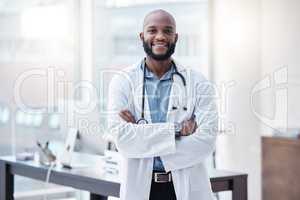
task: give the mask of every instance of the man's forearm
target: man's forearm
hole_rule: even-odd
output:
[[[175,144],[175,134],[174,125],[171,123],[139,124],[141,125],[130,123],[124,122],[118,122],[114,121],[113,125],[110,126],[110,131],[114,141],[120,153],[129,158],[139,158],[152,157],[174,153],[176,149]]]

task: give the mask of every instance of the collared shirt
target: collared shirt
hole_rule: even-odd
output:
[[[152,123],[157,123],[166,122],[167,111],[168,111],[169,98],[172,85],[172,74],[174,71],[174,66],[173,66],[160,78],[159,78],[152,72],[147,68],[146,67],[145,84],[146,94],[148,98],[148,101],[150,109],[151,119]],[[161,157],[156,157],[155,156],[154,161],[153,169],[157,171],[165,171],[164,168],[163,164],[160,158]],[[142,70],[143,70],[145,65],[142,65]]]

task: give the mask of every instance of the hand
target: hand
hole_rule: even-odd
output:
[[[124,120],[129,123],[136,123],[136,121],[134,117],[130,111],[128,110],[122,110],[121,112],[120,110],[119,116]]]
[[[198,127],[196,121],[195,122],[194,118],[191,119],[183,121],[182,126],[181,132],[181,136],[186,136],[190,135],[194,133]]]

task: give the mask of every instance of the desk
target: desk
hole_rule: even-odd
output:
[[[52,170],[49,182],[75,188],[81,190],[85,190],[90,192],[91,200],[107,200],[107,196],[111,196],[118,197],[119,195],[120,184],[117,176],[107,173],[101,172],[101,170],[94,168],[81,168],[69,170],[67,169],[58,169],[56,168]],[[18,175],[38,180],[45,181],[48,169],[48,168],[31,161],[18,161],[13,157],[0,157],[0,200],[13,200],[14,184],[14,175]],[[216,192],[232,190],[232,200],[247,200],[247,174],[218,170],[214,170],[209,173],[213,191]]]

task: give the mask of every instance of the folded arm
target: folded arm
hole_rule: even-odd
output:
[[[174,153],[165,155],[164,154],[160,154],[162,160],[167,171],[185,168],[190,167],[202,162],[214,151],[217,128],[218,119],[216,103],[215,102],[216,98],[211,86],[204,85],[202,88],[200,87],[198,92],[197,99],[195,106],[195,115],[190,119],[182,122],[181,136],[179,140],[176,140],[176,150]],[[118,114],[122,119],[128,122],[135,123],[134,115],[128,110],[123,110]]]
[[[179,138],[181,139],[176,141],[176,152],[172,154],[166,155],[161,156],[162,161],[167,172],[168,171],[181,169],[193,166],[206,160],[207,157],[212,154],[215,148],[215,144],[218,125],[218,116],[216,102],[216,95],[212,85],[205,84],[197,87],[196,96],[195,119],[197,123],[198,127],[195,132],[191,135]]]
[[[175,152],[175,137],[174,124],[172,123],[138,124],[133,124],[135,123],[125,121],[120,114],[122,110],[127,110],[134,114],[133,102],[132,98],[133,94],[129,81],[123,77],[119,76],[114,77],[110,83],[109,92],[108,109],[109,113],[108,122],[108,126],[109,134],[114,143],[115,143],[118,150],[123,156],[130,158],[140,158],[153,157],[157,156],[170,154]]]

